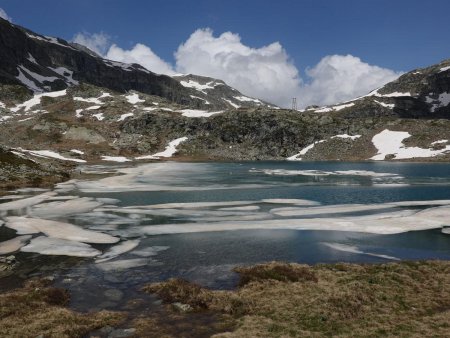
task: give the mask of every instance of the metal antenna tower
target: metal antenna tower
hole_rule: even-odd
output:
[[[292,98],[292,110],[297,110],[297,98]]]

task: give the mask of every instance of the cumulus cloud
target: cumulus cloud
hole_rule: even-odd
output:
[[[74,42],[82,45],[97,53],[98,54],[103,56],[106,52],[111,44],[111,37],[107,34],[103,32],[91,34],[87,32],[80,32],[75,35],[72,40]]]
[[[171,65],[163,60],[152,51],[148,46],[138,43],[133,48],[129,50],[125,50],[121,48],[114,44],[110,47],[105,57],[112,60],[127,63],[137,63],[141,65],[151,71],[156,73],[170,75],[176,74],[175,73]]]
[[[0,9],[0,18],[2,18],[10,22],[12,22],[12,18],[8,16],[6,12],[1,8]]]
[[[307,70],[306,73],[311,80],[301,87],[298,92],[298,101],[304,106],[313,104],[326,105],[346,101],[365,94],[399,77],[403,73],[393,71],[389,69],[374,66],[364,62],[360,58],[350,55],[333,55],[324,57],[316,66]]]
[[[295,94],[301,84],[297,68],[293,64],[287,53],[278,42],[259,48],[252,48],[243,44],[239,35],[229,32],[224,33],[217,37],[213,36],[212,29],[199,29],[192,34],[184,44],[180,45],[175,54],[177,72],[189,73],[223,79],[226,83],[248,95],[264,99],[270,102],[279,103],[284,103]]]
[[[201,75],[220,79],[245,94],[285,107],[289,107],[292,97],[296,97],[300,108],[310,105],[327,105],[346,101],[365,94],[397,78],[402,73],[366,63],[359,58],[351,55],[330,55],[323,58],[317,65],[307,69],[303,78],[286,51],[278,41],[266,46],[255,48],[243,44],[239,35],[231,32],[226,32],[216,37],[211,29],[197,29],[185,42],[180,45],[174,55],[176,62],[173,66],[154,53],[150,47],[139,43],[129,50],[123,49],[115,44],[111,44],[109,35],[102,33],[79,33],[74,37],[74,41],[84,45],[111,60],[127,63],[138,63],[154,73],[173,75],[177,72]]]

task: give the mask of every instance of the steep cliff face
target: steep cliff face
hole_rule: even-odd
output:
[[[166,98],[171,101],[181,103],[190,101],[189,91],[178,82],[170,77],[153,73],[136,64],[125,64],[107,60],[88,52],[84,48],[80,48],[75,44],[70,44],[62,39],[43,36],[32,32],[26,29],[12,24],[0,18],[0,82],[4,84],[13,84],[22,85],[35,92],[57,91],[81,83],[87,83],[121,92],[133,90]]]

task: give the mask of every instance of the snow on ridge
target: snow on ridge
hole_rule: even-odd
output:
[[[203,90],[214,89],[214,87],[220,84],[217,84],[212,81],[207,83],[203,85],[197,82],[190,79],[190,80],[186,82],[185,80],[180,81],[180,84],[185,87],[189,88],[193,88],[198,91],[202,92],[204,94],[208,94]]]
[[[222,100],[226,102],[236,109],[240,108],[240,106],[234,103],[230,100],[223,98]]]
[[[191,95],[189,96],[192,97],[190,98],[197,99],[205,101],[205,104],[210,105],[211,103],[205,99],[197,96]]]
[[[130,104],[135,104],[143,102],[145,102],[145,100],[140,99],[138,94],[137,93],[133,93],[133,94],[126,95],[125,97]]]
[[[450,103],[450,92],[444,92],[440,94],[439,95],[437,99],[434,99],[428,96],[426,98],[426,102],[432,104],[431,111],[431,112],[435,112],[435,110],[439,108],[448,106]]]
[[[108,156],[104,155],[106,156],[101,156],[101,157],[103,161],[118,162],[127,162],[131,161],[131,160],[125,157],[121,156]]]
[[[134,116],[134,113],[124,113],[126,114],[122,114],[117,121],[119,122],[125,120],[126,118]]]
[[[395,106],[395,104],[389,104],[376,100],[373,101],[380,105],[387,108],[393,109]]]
[[[73,100],[82,102],[93,103],[97,105],[103,105],[105,102],[99,100],[106,97],[111,97],[111,94],[107,92],[103,92],[99,97],[95,98],[89,98],[77,97],[73,97]]]
[[[444,140],[440,140],[432,142],[431,145],[435,145],[445,143],[447,143],[450,142],[446,139],[442,139]]]
[[[343,104],[331,107],[336,111],[339,111],[346,108],[354,106],[356,104],[353,102],[347,104]]]
[[[18,150],[25,153],[28,153],[34,156],[46,158],[52,158],[67,161],[71,161],[81,163],[86,163],[86,161],[85,160],[70,158],[65,157],[61,155],[60,154],[50,150],[28,150],[19,148]]]
[[[212,112],[201,110],[188,109],[184,109],[182,110],[176,111],[182,113],[182,116],[194,118],[203,117],[209,117],[213,115],[222,113],[225,111],[218,111]]]
[[[28,33],[24,33],[29,37],[38,40],[43,41],[49,43],[55,44],[60,46],[74,50],[78,50],[69,45],[65,45],[59,42],[58,39],[53,37],[47,36],[44,37]]]
[[[450,66],[445,66],[447,67],[440,68],[439,73],[442,72],[446,71],[450,69]]]
[[[169,142],[164,151],[150,155],[142,156],[134,158],[138,160],[143,159],[158,159],[161,157],[166,157],[164,158],[172,157],[177,151],[177,146],[188,139],[188,137],[182,137]]]
[[[305,155],[306,153],[312,149],[318,144],[325,142],[327,140],[318,140],[320,141],[316,141],[313,143],[304,148],[297,154],[287,158],[287,160],[293,161],[296,160],[300,161],[302,160],[301,156]]]
[[[43,97],[57,97],[64,96],[67,94],[67,90],[65,89],[66,90],[50,92],[38,94],[36,94],[30,99],[20,104],[16,105],[16,107],[10,109],[11,111],[16,112],[23,108],[25,112],[29,111],[33,106],[40,104],[42,96]]]
[[[374,160],[384,160],[387,155],[393,155],[393,159],[408,159],[422,157],[434,157],[450,151],[450,145],[449,145],[442,149],[437,150],[417,147],[408,147],[404,145],[403,141],[412,136],[409,132],[397,131],[393,131],[386,129],[381,132],[372,138],[372,142],[378,151],[378,153],[369,159]]]
[[[101,121],[105,119],[105,115],[104,117],[103,113],[99,113],[91,115],[96,118],[99,121]],[[95,105],[94,107],[96,107]],[[91,106],[90,108],[92,108]]]
[[[316,145],[327,141],[328,140],[324,139],[322,140],[316,141],[313,143],[302,149],[298,154],[288,157],[287,160],[292,161],[301,161],[302,159],[301,155],[302,156],[304,155],[316,146]],[[355,140],[361,137],[361,135],[356,135],[341,134],[333,136],[329,139],[341,138],[339,139],[348,139]]]
[[[32,55],[33,54],[29,53],[28,54],[27,60],[37,65],[39,65],[36,60]]]
[[[258,99],[256,99],[244,96],[234,96],[234,99],[236,99],[242,102],[253,102],[261,104],[262,102]]]
[[[73,79],[73,71],[70,70],[64,67],[58,67],[54,68],[50,67],[46,67],[49,69],[58,74],[62,76],[66,79],[66,82],[72,85],[78,85],[79,83],[78,81]],[[68,75],[65,74],[67,73]]]
[[[332,135],[331,139],[339,138],[344,139],[349,139],[354,140],[359,138],[363,135],[353,135],[353,136],[346,134],[341,134],[333,136]]]

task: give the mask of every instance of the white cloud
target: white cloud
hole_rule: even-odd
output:
[[[104,55],[108,48],[111,44],[111,39],[109,35],[103,32],[91,34],[87,32],[80,32],[75,35],[72,40],[74,42],[82,45],[86,47],[100,55]]]
[[[229,32],[224,33],[215,38],[211,29],[199,29],[193,33],[185,43],[179,46],[175,54],[177,71],[184,73],[190,73],[218,78],[248,95],[264,99],[270,102],[278,103],[285,103],[295,94],[300,85],[300,80],[298,71],[281,45],[277,42],[258,48],[252,48],[242,44],[240,36]]]
[[[10,22],[12,22],[12,18],[8,16],[6,12],[1,8],[0,9],[0,18],[2,18]]]
[[[346,101],[365,94],[399,77],[402,73],[383,68],[367,64],[357,57],[350,55],[331,55],[323,58],[317,65],[312,68],[307,70],[306,74],[310,77],[310,81],[299,89],[298,96],[298,100],[303,107],[311,104],[326,105]]]
[[[86,33],[78,33],[73,40],[86,46],[111,60],[127,63],[137,63],[156,73],[172,75],[176,72],[207,76],[220,79],[245,94],[271,102],[283,107],[289,107],[292,97],[296,97],[300,108],[310,105],[326,105],[346,101],[365,94],[397,78],[401,73],[365,63],[360,58],[350,55],[330,55],[325,57],[315,66],[306,70],[306,77],[302,80],[298,70],[282,45],[277,42],[258,48],[253,48],[242,43],[240,36],[228,31],[215,38],[211,29],[197,29],[185,42],[180,45],[174,54],[176,62],[174,66],[160,58],[148,46],[139,43],[129,50],[123,49],[115,44],[111,45],[109,36],[103,33],[90,34]]]
[[[145,45],[138,43],[130,50],[125,50],[121,48],[114,44],[110,47],[105,57],[112,60],[127,63],[137,63],[143,66],[149,70],[156,73],[163,74],[171,75],[175,74],[171,65],[163,60],[153,52],[150,48]]]

